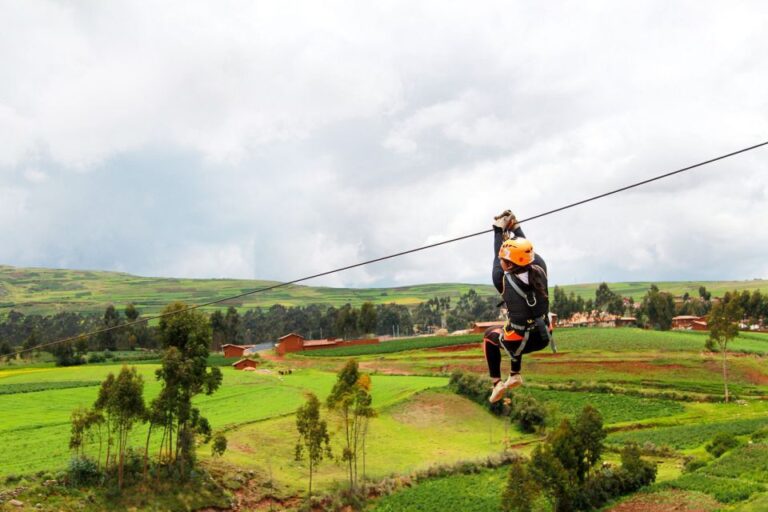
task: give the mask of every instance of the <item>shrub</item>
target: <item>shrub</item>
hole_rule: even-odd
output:
[[[751,435],[751,440],[754,442],[765,442],[768,438],[768,428],[764,428],[755,432]]]
[[[106,358],[101,354],[97,352],[94,352],[89,355],[87,359],[87,362],[92,364],[93,363],[98,363],[105,362]]]
[[[707,465],[707,461],[693,457],[686,457],[683,464],[683,473],[691,473]]]
[[[92,459],[85,457],[75,457],[70,460],[67,472],[67,480],[70,485],[75,487],[91,485],[99,482],[102,478],[102,474],[99,470],[97,463]]]
[[[488,400],[490,390],[489,381],[474,374],[457,370],[452,373],[449,382],[449,387],[453,392],[463,396],[487,408],[493,413],[497,415],[503,414],[504,410],[503,400],[492,404]]]
[[[226,436],[220,432],[213,437],[212,448],[212,456],[221,456],[225,453],[228,444]]]
[[[719,457],[729,450],[734,448],[739,445],[739,442],[732,433],[721,432],[716,435],[709,444],[705,446],[706,451],[716,458]]]
[[[523,432],[532,433],[540,429],[545,425],[547,418],[547,411],[546,407],[532,396],[519,394],[514,396],[512,403],[512,410],[510,414],[510,420],[516,423]]]

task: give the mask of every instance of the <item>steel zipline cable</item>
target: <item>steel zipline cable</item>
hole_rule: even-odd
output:
[[[403,251],[323,272],[276,284],[227,297],[152,316],[145,317],[134,321],[89,332],[74,336],[48,342],[14,352],[8,357],[14,357],[24,353],[124,328],[148,322],[181,313],[210,306],[306,281],[363,266],[391,259],[483,235],[492,232],[492,228]],[[641,181],[569,204],[523,219],[518,219],[518,223],[524,223],[572,208],[676,175],[768,145],[768,141],[760,143],[709,159],[686,167]]]

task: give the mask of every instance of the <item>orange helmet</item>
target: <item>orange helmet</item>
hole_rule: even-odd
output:
[[[533,262],[535,254],[531,242],[524,238],[512,238],[503,242],[498,255],[500,259],[506,260],[518,266],[526,266]]]

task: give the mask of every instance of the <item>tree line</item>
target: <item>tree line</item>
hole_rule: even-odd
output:
[[[661,330],[670,330],[673,317],[681,315],[704,316],[709,314],[715,303],[733,297],[737,302],[742,313],[743,323],[760,324],[768,317],[768,294],[763,294],[760,290],[727,292],[722,299],[712,299],[712,293],[703,286],[699,286],[697,295],[692,295],[688,292],[677,298],[671,293],[662,291],[653,283],[637,305],[632,297],[624,297],[610,289],[606,283],[601,283],[596,290],[594,299],[586,299],[572,292],[568,295],[562,288],[555,286],[552,293],[551,310],[563,320],[570,319],[575,313],[582,313],[591,316],[603,314],[634,316],[637,320],[639,326]]]
[[[202,393],[210,395],[218,389],[222,381],[221,371],[207,363],[211,334],[208,316],[197,311],[183,311],[187,306],[182,303],[172,303],[163,311],[172,315],[161,319],[157,331],[163,352],[161,366],[155,373],[155,378],[162,383],[160,394],[147,405],[143,395],[144,381],[135,368],[124,366],[117,375],[110,373],[100,386],[97,398],[91,408],[73,410],[69,446],[74,455],[69,468],[69,479],[74,485],[97,484],[114,482],[121,490],[126,480],[126,467],[129,479],[149,478],[150,472],[158,478],[187,479],[195,466],[195,450],[198,443],[208,443],[213,436],[212,427],[200,410],[192,405],[193,398]],[[147,432],[143,446],[130,446],[131,433],[137,424],[147,424]],[[219,435],[214,444],[214,453],[223,453],[227,441]],[[152,436],[159,436],[157,452],[151,457]]]
[[[468,328],[473,321],[491,320],[498,317],[497,297],[480,296],[474,289],[458,297],[452,306],[450,297],[436,297],[412,307],[398,304],[374,304],[367,302],[358,307],[347,304],[339,307],[314,304],[306,306],[287,307],[279,304],[266,308],[249,309],[242,312],[231,306],[226,311],[216,310],[207,316],[212,329],[211,350],[219,350],[224,343],[245,344],[271,343],[287,333],[294,332],[309,339],[333,337],[346,339],[370,335],[392,335],[403,336],[430,332],[436,328],[447,328],[453,330]],[[101,315],[62,312],[52,316],[28,315],[12,310],[0,323],[0,356],[10,354],[17,350],[26,350],[48,342],[76,336],[84,332],[106,329],[114,329],[94,336],[80,338],[70,343],[57,344],[49,349],[61,366],[100,361],[100,355],[88,354],[95,351],[110,352],[139,349],[155,349],[162,346],[158,327],[141,322],[141,311],[131,303],[121,309],[110,303]]]

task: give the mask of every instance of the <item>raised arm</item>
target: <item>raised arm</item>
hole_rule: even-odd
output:
[[[511,211],[507,210],[495,219],[493,226],[494,232],[494,258],[492,268],[492,281],[498,292],[502,294],[503,286],[504,272],[502,268],[498,257],[499,251],[503,242],[503,238],[504,228],[507,227],[510,221],[514,222],[514,228],[511,232],[517,237],[525,237],[523,230],[516,221]]]

